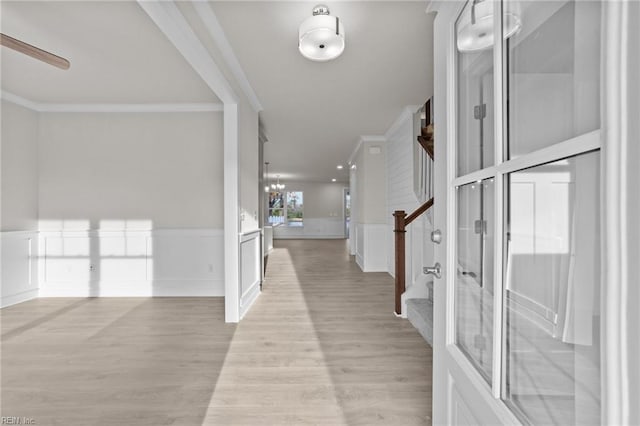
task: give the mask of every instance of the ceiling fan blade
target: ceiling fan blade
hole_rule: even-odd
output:
[[[49,64],[64,70],[70,69],[70,62],[66,59],[61,57],[14,38],[0,32],[0,45],[7,47]]]

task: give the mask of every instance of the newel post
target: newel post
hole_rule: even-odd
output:
[[[395,218],[395,227],[394,231],[395,235],[395,313],[400,316],[401,313],[401,296],[405,290],[405,221],[406,215],[403,210],[396,210],[393,215]]]

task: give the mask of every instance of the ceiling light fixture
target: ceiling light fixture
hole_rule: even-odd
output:
[[[341,165],[337,165],[337,169],[340,170],[344,169],[343,168],[343,166]]]
[[[281,184],[279,180],[280,176],[281,175],[277,175],[277,183],[275,184],[271,184],[271,188],[273,189],[282,190],[285,188],[285,184]]]
[[[334,178],[333,177],[331,181],[334,182],[336,182],[338,180]]]
[[[457,47],[460,52],[472,52],[484,50],[492,47],[494,43],[494,34],[493,25],[494,21],[493,8],[493,2],[485,0],[472,0],[470,9],[466,9],[461,17],[457,37]],[[504,40],[516,34],[521,29],[521,21],[517,15],[509,12],[505,12],[503,22]]]
[[[317,5],[313,10],[313,16],[303,21],[299,28],[299,50],[302,55],[310,60],[322,62],[334,59],[341,55],[345,47],[345,36],[343,24],[338,17],[331,16],[328,7],[324,5]]]

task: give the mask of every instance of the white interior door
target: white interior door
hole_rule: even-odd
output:
[[[435,249],[435,261],[442,265],[442,277],[434,282],[434,423],[439,424],[599,424],[601,411],[600,368],[600,231],[600,70],[601,3],[590,1],[469,1],[439,3],[435,23],[435,196],[434,225],[445,237]]]

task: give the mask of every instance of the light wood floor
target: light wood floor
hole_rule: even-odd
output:
[[[209,425],[388,424],[392,425],[431,424],[431,350],[407,321],[393,317],[393,281],[387,273],[362,273],[347,253],[345,240],[278,241],[270,257],[264,292],[240,325],[224,325],[223,300],[215,298],[83,299],[39,299],[1,310],[2,327],[1,416],[33,417],[37,425]]]

